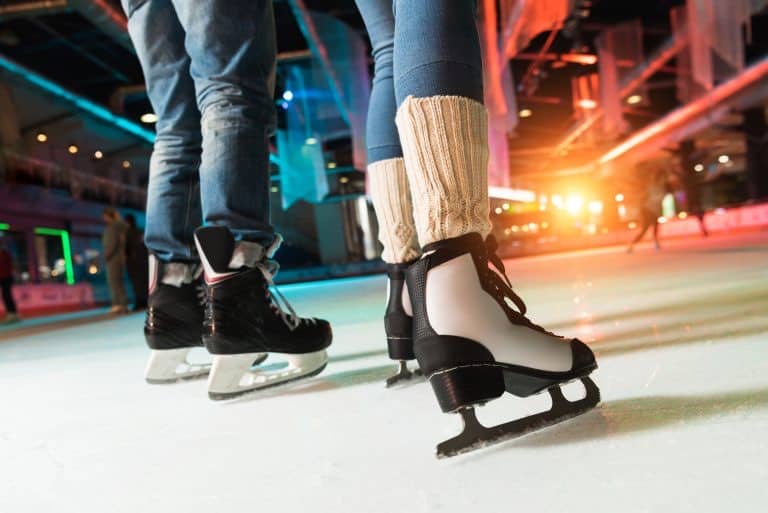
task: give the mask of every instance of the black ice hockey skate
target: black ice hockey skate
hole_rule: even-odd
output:
[[[191,348],[203,346],[202,337],[203,313],[201,270],[199,265],[177,263],[165,264],[153,255],[150,258],[150,286],[144,331],[146,343],[152,351],[145,373],[147,383],[156,384],[173,383],[182,380],[207,376],[211,364],[190,364],[186,359]],[[162,283],[169,272],[177,275],[175,284]]]
[[[407,281],[414,314],[414,349],[420,367],[428,377],[442,410],[447,413],[460,413],[465,423],[461,434],[438,445],[437,457],[447,457],[519,436],[581,414],[594,407],[600,400],[599,390],[588,376],[597,366],[593,353],[586,345],[576,339],[568,340],[548,332],[527,319],[525,303],[513,291],[504,273],[503,264],[495,252],[495,240],[490,237],[486,244],[478,233],[467,235],[430,244],[424,248],[424,256],[407,270]],[[490,428],[482,426],[477,420],[473,409],[508,392],[519,397],[527,397],[547,390],[552,398],[552,408],[548,411]],[[564,398],[559,386],[580,378],[587,392],[582,400],[571,402]]]
[[[420,369],[408,370],[408,361],[416,359],[413,349],[412,326],[413,322],[412,316],[405,312],[403,301],[403,296],[405,285],[405,273],[408,267],[412,262],[396,264],[387,264],[387,273],[389,285],[389,296],[384,319],[389,358],[399,362],[399,367],[397,372],[386,380],[386,386],[390,387],[404,380],[409,380],[422,375]]]
[[[273,285],[272,278],[277,271],[277,264],[270,259],[280,242],[267,249],[253,243],[237,243],[226,227],[204,227],[197,230],[195,236],[205,271],[206,305],[203,340],[208,351],[214,355],[209,382],[209,397],[214,400],[229,399],[249,392],[287,383],[319,374],[327,364],[326,348],[331,344],[332,334],[329,323],[323,320],[299,318]],[[288,366],[275,370],[251,369],[254,359],[263,353],[281,354],[288,362]],[[280,298],[288,312],[284,311],[279,302]]]

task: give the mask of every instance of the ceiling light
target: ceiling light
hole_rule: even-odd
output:
[[[730,161],[730,157],[727,155],[720,155],[718,158],[718,162],[722,164],[725,164],[729,162]]]
[[[67,150],[70,154],[74,155],[74,154],[78,153],[79,149],[77,145],[72,144],[68,146]]]
[[[597,63],[598,59],[597,55],[593,54],[574,52],[575,53],[562,54],[560,57],[562,61],[584,65],[593,65]]]
[[[140,121],[146,124],[150,124],[155,123],[157,122],[158,118],[156,114],[150,112],[150,113],[141,114]]]
[[[122,163],[122,167],[125,169],[127,169],[131,167],[131,162],[127,160],[124,160]]]
[[[624,195],[621,193],[617,193],[615,197],[616,202],[622,202],[624,199]]]
[[[337,163],[335,162],[330,162],[327,164],[327,168],[330,169],[335,169],[337,167]]]
[[[306,139],[305,142],[308,145],[312,145],[317,144],[318,140],[314,137],[310,137]]]
[[[272,193],[277,193],[279,190],[280,189],[276,186],[272,186],[270,190],[271,190]]]
[[[597,107],[597,103],[594,99],[585,98],[580,100],[579,99],[578,106],[584,109],[594,109]]]
[[[700,163],[699,163],[694,166],[694,171],[697,172],[702,172],[704,169],[704,165]]]
[[[47,134],[41,132],[36,135],[36,140],[41,143],[47,142],[48,138]]]
[[[533,113],[531,109],[526,108],[519,110],[519,117],[522,118],[526,118],[531,117]]]
[[[345,176],[342,176],[339,180],[340,183],[345,184],[349,182],[349,178]]]
[[[288,102],[292,101],[294,97],[294,93],[290,90],[285,90],[282,96],[284,100]]]
[[[99,150],[98,150],[94,152],[94,158],[97,159],[102,159],[103,157],[103,152]]]
[[[638,94],[634,94],[634,95],[629,96],[626,101],[627,103],[631,105],[635,105],[640,103],[644,100],[642,96]]]

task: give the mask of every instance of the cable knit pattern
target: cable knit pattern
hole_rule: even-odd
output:
[[[416,232],[412,212],[413,208],[403,158],[394,158],[376,162],[368,166],[370,192],[379,225],[379,239],[385,248],[381,258],[388,263],[403,263],[411,261],[419,257],[421,253],[416,236]]]
[[[488,164],[487,111],[483,105],[473,100],[457,96],[438,96],[419,98],[409,96],[398,109],[396,118],[414,205],[414,217],[419,241],[422,247],[430,243],[478,231],[485,238],[490,232],[487,168]]]

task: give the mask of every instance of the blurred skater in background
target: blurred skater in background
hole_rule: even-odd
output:
[[[5,308],[5,316],[0,321],[4,324],[16,322],[20,321],[17,311],[16,305],[12,293],[12,289],[14,280],[13,271],[13,257],[1,240],[0,242],[0,286],[2,289],[2,298]]]
[[[647,174],[648,178],[639,207],[640,211],[641,227],[639,233],[631,243],[627,249],[627,253],[632,253],[636,244],[641,240],[649,228],[653,227],[653,238],[656,250],[661,250],[658,234],[659,224],[658,218],[662,215],[662,202],[665,196],[670,190],[670,186],[664,169],[660,167],[652,167]]]

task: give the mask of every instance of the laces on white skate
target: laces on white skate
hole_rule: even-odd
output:
[[[518,294],[514,292],[511,282],[506,274],[503,262],[497,253],[498,245],[496,239],[491,235],[486,240],[486,247],[488,263],[492,265],[495,270],[488,266],[488,271],[487,280],[492,287],[496,296],[502,298],[506,307],[505,310],[511,322],[525,326],[545,334],[557,337],[559,336],[534,323],[526,316],[527,310],[527,306],[523,300]]]

